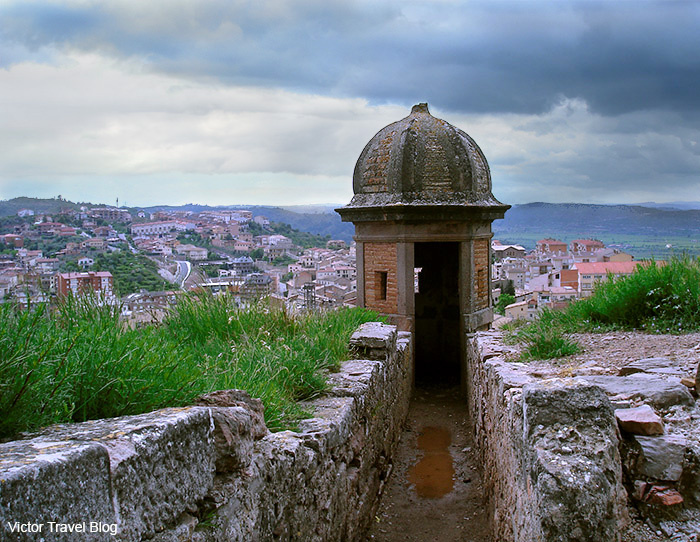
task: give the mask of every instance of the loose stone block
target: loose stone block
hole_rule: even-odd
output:
[[[656,357],[654,358],[647,358],[634,361],[622,367],[619,371],[619,376],[625,376],[637,373],[663,374],[666,375],[683,376],[685,373],[678,366],[678,362],[664,357]]]
[[[388,325],[376,322],[370,322],[361,325],[359,329],[353,333],[349,342],[351,350],[354,352],[356,358],[374,360],[385,360],[388,352],[392,352],[396,346],[397,335],[395,326]]]
[[[635,408],[619,409],[615,410],[615,415],[621,429],[625,432],[640,435],[660,435],[664,433],[664,426],[662,420],[649,405],[643,405]]]
[[[196,405],[219,407],[242,407],[250,413],[252,425],[252,436],[256,440],[266,436],[269,432],[265,423],[264,416],[264,407],[262,401],[258,398],[252,398],[245,390],[232,389],[226,390],[219,390],[203,395],[196,400]]]
[[[648,493],[645,499],[647,503],[659,506],[672,506],[682,504],[684,500],[681,494],[674,488],[663,486],[653,486]]]
[[[331,388],[330,395],[337,396],[354,396],[358,397],[366,393],[372,380],[377,378],[378,373],[380,369],[380,362],[376,361],[362,360],[348,360],[342,364],[339,372],[329,375],[328,381]]]
[[[682,476],[684,456],[688,444],[684,437],[675,435],[661,436],[640,436],[634,435],[634,440],[639,456],[635,470],[635,475],[666,481],[679,481]]]
[[[676,404],[693,405],[694,399],[686,387],[682,385],[678,378],[665,378],[657,375],[642,373],[637,373],[625,377],[602,375],[595,375],[575,378],[576,381],[594,384],[604,389],[609,395],[622,399],[639,398],[649,403],[656,408],[665,408]]]
[[[685,378],[681,378],[681,384],[682,384],[694,391],[695,391],[695,388],[696,382],[694,378],[683,377]]]

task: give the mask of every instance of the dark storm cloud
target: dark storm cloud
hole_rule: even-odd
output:
[[[504,112],[537,113],[546,111],[564,97],[584,99],[593,110],[608,115],[650,109],[689,111],[698,109],[697,90],[700,79],[700,4],[693,2],[376,2],[363,2],[302,0],[295,2],[273,1],[149,2],[48,5],[24,2],[2,8],[2,42],[38,52],[43,45],[147,58],[153,69],[188,77],[214,77],[230,84],[280,87],[321,94],[368,99],[371,103],[428,101],[443,109],[467,112]],[[4,63],[18,60],[16,54]]]

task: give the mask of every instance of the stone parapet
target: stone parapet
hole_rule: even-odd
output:
[[[383,324],[364,324],[352,338],[358,352],[370,353],[372,359],[355,359],[345,362],[339,372],[330,376],[330,393],[304,405],[314,416],[301,422],[297,431],[268,432],[261,426],[259,408],[242,393],[233,393],[233,403],[215,397],[209,404],[234,406],[201,406],[163,410],[143,415],[51,427],[24,440],[0,444],[0,541],[29,540],[63,541],[86,540],[107,540],[171,542],[182,540],[198,542],[264,540],[357,540],[364,532],[375,511],[408,408],[413,370],[409,336]],[[41,534],[12,532],[11,525],[43,525]],[[72,527],[73,532],[56,532],[58,523]],[[103,530],[90,532],[93,522]]]
[[[604,391],[596,386],[567,379],[536,379],[521,364],[508,362],[503,355],[507,351],[497,332],[476,333],[467,343],[469,404],[475,429],[475,438],[484,469],[484,487],[493,519],[494,539],[518,542],[561,542],[568,541],[617,542],[627,521],[626,494],[623,486],[617,426],[612,406]]]

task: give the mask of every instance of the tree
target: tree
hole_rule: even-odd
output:
[[[513,296],[515,296],[515,291],[514,284],[512,280],[507,280],[507,281],[502,290],[502,294],[507,294]]]

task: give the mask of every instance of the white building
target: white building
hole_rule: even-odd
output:
[[[137,224],[132,225],[131,228],[132,235],[137,236],[161,235],[173,232],[180,232],[194,230],[195,226],[193,223],[178,221],[159,221],[161,222],[156,222]]]

